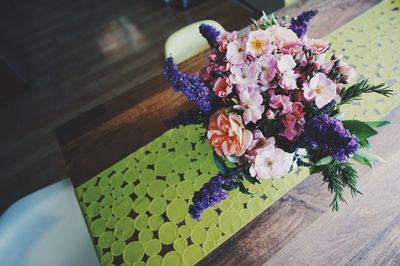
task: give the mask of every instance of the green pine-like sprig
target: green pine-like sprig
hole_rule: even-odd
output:
[[[361,95],[365,93],[377,93],[387,97],[393,95],[393,90],[388,88],[390,87],[383,83],[376,85],[369,84],[369,83],[368,79],[364,79],[359,82],[345,89],[340,93],[341,99],[340,105],[350,103],[355,100],[359,100],[361,99]]]

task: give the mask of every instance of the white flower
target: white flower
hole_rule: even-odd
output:
[[[279,178],[285,176],[289,171],[290,166],[291,162],[289,154],[285,152],[280,148],[276,148],[271,145],[266,148],[263,148],[258,151],[255,157],[254,163],[251,166],[249,170],[250,174],[258,179],[262,179]]]
[[[337,85],[331,80],[323,73],[317,73],[310,81],[304,84],[304,96],[307,100],[312,101],[314,100],[316,105],[319,109],[323,107],[330,102],[335,99],[337,95],[336,91]]]

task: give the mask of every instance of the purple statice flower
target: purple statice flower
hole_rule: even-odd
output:
[[[181,72],[177,66],[174,61],[171,55],[166,60],[164,68],[164,76],[176,92],[181,92],[190,100],[196,103],[200,110],[208,114],[212,109],[212,100],[214,96],[214,92],[209,89],[202,81],[199,76],[195,75],[189,75]]]
[[[342,121],[338,120],[327,115],[323,115],[319,116],[315,116],[304,124],[304,131],[302,135],[302,140],[306,148],[317,149],[326,155],[329,155],[338,161],[343,162],[349,159],[350,155],[355,153],[359,148],[358,140],[356,136],[344,128]]]
[[[223,176],[219,174],[212,178],[211,178],[209,182],[204,184],[200,190],[194,193],[192,200],[192,204],[189,208],[189,213],[194,220],[199,220],[201,215],[204,210],[213,206],[226,199],[229,194],[222,188],[222,184],[229,184],[232,180]]]
[[[317,10],[308,10],[310,11],[305,11],[303,12],[295,18],[292,18],[290,27],[289,28],[294,32],[295,32],[298,37],[301,38],[305,35],[307,31],[308,25],[310,21],[318,12]]]
[[[201,34],[207,41],[211,48],[216,48],[218,47],[217,38],[220,34],[220,30],[219,32],[215,27],[203,23],[199,26],[199,30]]]

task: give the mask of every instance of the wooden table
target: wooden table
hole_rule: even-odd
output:
[[[393,123],[373,140],[376,151],[391,162],[385,165],[378,165],[375,172],[369,172],[364,169],[360,171],[360,186],[365,195],[353,201],[349,199],[349,206],[343,206],[339,213],[332,213],[328,207],[331,196],[321,184],[321,176],[311,176],[201,261],[201,265],[260,265],[265,263],[270,265],[291,264],[295,265],[312,263],[318,265],[330,263],[335,264],[373,264],[400,263],[400,230],[396,230],[400,225],[400,199],[397,192],[400,188],[400,180],[393,161],[388,159],[400,155],[399,140],[395,137],[400,127],[398,123]],[[166,130],[163,121],[174,117],[179,111],[193,106],[182,95],[174,93],[161,74],[138,85],[119,96],[92,109],[73,120],[57,128],[56,132],[69,173],[75,185],[80,184],[152,140]],[[324,36],[374,5],[378,1],[360,0],[355,1],[334,0],[330,1],[304,1],[276,12],[279,17],[285,14],[293,16],[305,9],[319,9],[320,13],[310,28],[310,36]],[[203,53],[188,60],[179,66],[186,72],[196,73],[207,60]],[[400,110],[395,110],[388,118],[393,121],[399,121]]]

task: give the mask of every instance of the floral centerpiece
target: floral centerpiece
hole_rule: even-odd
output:
[[[378,133],[374,128],[386,125],[388,121],[366,122],[355,120],[342,120],[341,106],[360,99],[364,93],[377,93],[388,97],[393,92],[384,84],[372,85],[366,80],[361,80],[354,84],[350,84],[355,75],[355,69],[344,61],[341,56],[333,55],[327,60],[327,53],[331,44],[321,39],[311,39],[306,36],[308,23],[318,12],[314,10],[304,12],[297,17],[289,20],[285,17],[279,21],[273,16],[263,15],[258,21],[253,20],[249,33],[227,32],[221,33],[211,26],[202,24],[199,31],[207,40],[211,48],[208,52],[209,62],[198,75],[189,75],[181,72],[175,64],[171,56],[166,59],[164,75],[176,92],[181,92],[197,105],[197,109],[182,113],[173,121],[175,126],[201,122],[206,130],[204,137],[214,149],[215,162],[220,172],[194,194],[189,212],[194,219],[199,220],[204,209],[211,207],[226,198],[229,190],[238,189],[243,193],[252,194],[245,186],[245,180],[253,184],[269,178],[281,178],[296,167],[308,167],[311,173],[322,173],[323,181],[327,183],[329,191],[333,193],[332,208],[338,211],[339,201],[345,202],[342,191],[349,187],[352,197],[360,193],[357,187],[358,176],[352,164],[356,162],[372,167],[372,161],[380,158],[367,151],[369,147],[368,138]]]

